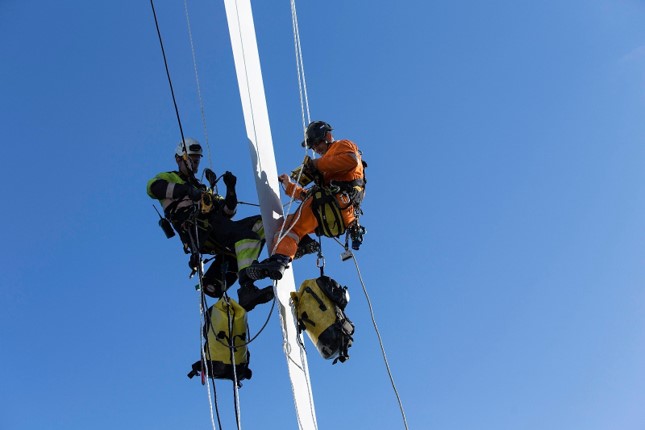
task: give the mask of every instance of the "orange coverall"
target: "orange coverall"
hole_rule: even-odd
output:
[[[327,151],[317,162],[317,170],[323,174],[323,183],[326,187],[332,181],[353,181],[364,177],[362,160],[357,146],[349,140],[335,140],[329,147]],[[297,199],[301,200],[305,199],[297,211],[287,217],[283,233],[289,231],[278,244],[275,253],[285,255],[293,258],[297,250],[298,243],[302,237],[315,231],[318,223],[311,209],[312,199],[306,198],[306,190],[295,183],[289,183],[286,187],[286,192],[289,196],[293,195]],[[347,227],[355,220],[354,207],[350,202],[346,194],[336,194],[337,200],[342,211],[342,217]],[[274,241],[278,239],[277,232]]]

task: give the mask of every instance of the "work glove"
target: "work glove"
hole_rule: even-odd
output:
[[[176,184],[174,188],[173,195],[173,199],[179,199],[187,197],[194,201],[200,201],[203,190],[202,190],[193,186],[190,184]]]
[[[200,255],[197,253],[193,253],[190,257],[189,262],[189,266],[191,270],[196,271],[199,267],[201,263],[200,259]]]
[[[204,168],[204,174],[206,179],[209,183],[211,187],[211,188],[215,189],[215,184],[217,181],[217,177],[215,173],[210,168],[206,168],[205,170]]]
[[[225,185],[229,188],[234,188],[236,184],[237,179],[236,176],[229,171],[226,171],[223,175],[223,180]]]
[[[203,192],[204,191],[187,184],[187,195],[190,199],[194,201],[198,201],[202,199],[201,198]]]

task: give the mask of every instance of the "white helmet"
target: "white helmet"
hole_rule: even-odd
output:
[[[185,140],[185,146],[183,141],[179,142],[176,148],[175,155],[181,157],[183,156],[186,151],[183,151],[186,147],[188,155],[197,155],[202,156],[202,148],[199,142],[193,138],[187,137]]]

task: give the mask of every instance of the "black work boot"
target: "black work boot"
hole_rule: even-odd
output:
[[[217,298],[217,299],[221,298],[225,289],[223,284],[220,280],[219,282],[216,281],[212,283],[204,283],[203,289],[205,294],[213,298]]]
[[[312,239],[309,235],[304,235],[298,244],[298,247],[293,259],[295,260],[300,258],[305,255],[310,254],[316,253],[320,251],[320,245],[317,240]]]
[[[241,270],[239,279],[240,287],[238,290],[238,303],[249,313],[256,305],[266,303],[272,300],[274,297],[273,287],[270,286],[260,289],[254,285],[252,280],[249,278]]]
[[[287,256],[280,254],[275,254],[260,262],[255,262],[240,272],[249,277],[250,279],[255,280],[263,279],[268,277],[273,280],[280,280],[291,259]]]

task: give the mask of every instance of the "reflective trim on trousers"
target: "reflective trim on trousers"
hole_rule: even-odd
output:
[[[264,239],[265,237],[264,229],[262,220],[260,219],[253,225],[252,230],[253,232],[257,233],[260,237]]]
[[[253,239],[244,239],[235,243],[234,245],[238,267],[238,270],[242,270],[252,264],[252,262],[258,258],[261,248],[263,242]]]

